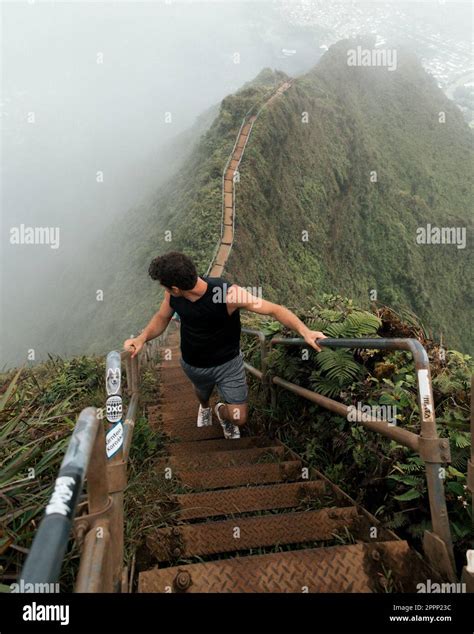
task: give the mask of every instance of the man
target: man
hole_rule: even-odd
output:
[[[321,351],[316,341],[326,337],[322,332],[312,331],[292,312],[285,307],[254,296],[244,289],[221,278],[198,276],[192,259],[176,251],[154,258],[149,267],[149,275],[166,289],[161,307],[139,336],[125,341],[124,348],[132,351],[132,356],[137,355],[145,343],[163,333],[175,313],[179,316],[181,324],[181,366],[193,385],[200,403],[197,420],[199,427],[213,424],[209,398],[216,385],[223,401],[216,404],[215,413],[223,428],[225,439],[235,439],[240,437],[240,427],[246,423],[248,412],[247,400],[248,390],[242,353],[240,349],[240,309],[246,309],[252,312],[273,317],[285,326],[297,332],[315,351]]]

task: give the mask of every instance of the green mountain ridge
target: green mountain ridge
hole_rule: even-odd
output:
[[[230,276],[239,284],[262,286],[264,297],[306,309],[325,291],[352,297],[362,306],[370,305],[369,291],[376,289],[378,302],[413,310],[435,334],[443,333],[447,344],[467,351],[472,341],[470,326],[471,295],[469,273],[473,263],[468,236],[466,250],[452,245],[417,245],[417,227],[470,227],[472,148],[471,135],[460,113],[409,54],[399,54],[399,68],[393,73],[384,68],[347,67],[346,50],[357,43],[341,42],[330,49],[313,71],[296,80],[284,97],[262,111],[243,159],[236,196],[236,232],[234,246],[227,267]],[[446,123],[438,123],[440,112],[446,112]],[[377,183],[370,182],[371,171],[377,171]],[[308,231],[309,242],[302,241],[302,231]],[[305,112],[308,122],[301,122]]]

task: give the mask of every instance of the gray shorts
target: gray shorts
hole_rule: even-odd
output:
[[[180,360],[183,370],[195,387],[202,400],[207,401],[216,385],[224,402],[231,404],[239,404],[246,403],[248,399],[248,389],[242,351],[238,355],[224,364],[207,368],[201,368],[193,366],[187,363],[181,358]]]

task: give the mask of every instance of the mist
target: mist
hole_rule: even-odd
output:
[[[301,74],[316,64],[327,46],[341,37],[331,18],[334,5],[355,3],[307,2],[261,2],[128,2],[42,2],[6,3],[2,4],[2,151],[1,356],[3,365],[25,361],[27,349],[41,347],[60,354],[53,341],[40,341],[43,315],[58,315],[58,329],[67,331],[62,296],[64,281],[58,284],[59,274],[67,268],[69,287],[80,274],[95,239],[130,209],[152,194],[169,174],[166,168],[168,150],[178,135],[193,125],[199,115],[255,77],[265,67],[277,68],[291,75]],[[465,38],[466,5],[451,2],[449,22],[442,20],[445,9],[437,3],[398,3],[396,10],[411,12],[411,20],[449,29],[449,37]],[[379,15],[380,32],[394,24],[394,3],[360,3],[359,32],[368,30],[362,15]],[[59,241],[40,244],[12,240],[12,231],[22,227],[54,228]],[[328,20],[321,19],[321,11],[328,13]],[[52,304],[44,311],[45,298]],[[398,36],[404,28],[397,22]]]

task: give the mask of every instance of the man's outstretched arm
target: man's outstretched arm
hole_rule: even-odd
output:
[[[155,314],[141,333],[136,338],[127,339],[124,343],[124,350],[131,350],[132,354],[131,356],[134,357],[140,352],[146,342],[157,337],[165,331],[171,319],[174,312],[169,303],[169,292],[165,290],[165,296],[159,310]]]
[[[228,305],[248,310],[255,313],[271,316],[285,326],[295,331],[312,347],[318,351],[322,350],[317,344],[316,340],[327,338],[322,332],[311,330],[291,311],[285,307],[254,296],[243,288],[236,285],[231,285],[228,290],[226,300]]]

